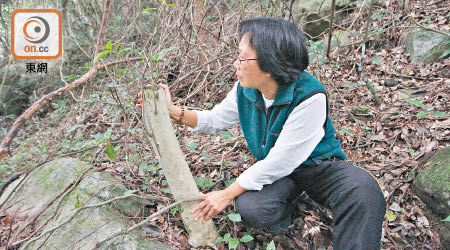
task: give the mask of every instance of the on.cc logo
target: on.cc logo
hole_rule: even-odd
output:
[[[17,9],[19,10],[14,10],[11,16],[11,51],[13,56],[17,59],[57,59],[62,53],[62,17],[60,11],[53,9]]]
[[[26,23],[24,24],[23,28],[23,32],[26,40],[32,43],[36,44],[44,42],[48,37],[50,33],[50,27],[48,23],[44,18],[38,16],[35,16],[28,18]]]

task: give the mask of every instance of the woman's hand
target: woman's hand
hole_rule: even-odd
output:
[[[203,223],[210,219],[216,215],[220,212],[229,204],[230,204],[233,199],[241,194],[247,190],[239,185],[237,181],[234,181],[230,186],[223,190],[219,191],[213,191],[202,196],[206,199],[198,204],[192,211],[192,213],[197,213],[195,220],[197,221],[203,219]]]
[[[169,111],[174,109],[177,106],[173,105],[172,99],[168,85],[164,84],[159,84],[159,88],[160,86],[164,91]],[[138,108],[142,108],[142,94],[140,91],[138,94],[138,102],[135,106]]]
[[[138,103],[135,105],[136,107],[141,109],[143,107],[142,104],[142,94],[140,91],[138,94]]]
[[[164,84],[159,84],[159,87],[163,89],[166,99],[166,101],[169,113],[169,116],[176,121],[192,128],[195,128],[197,125],[197,114],[194,112],[180,107],[173,104],[172,99],[168,85]],[[142,93],[138,92],[138,101],[136,105],[134,105],[138,108],[142,108],[143,107],[142,102]]]
[[[173,104],[171,95],[168,85],[164,84],[159,84],[159,88],[160,86],[164,91],[166,98],[166,100],[169,110],[173,109],[176,106],[174,105]]]
[[[194,208],[191,212],[197,214],[195,218],[196,221],[203,220],[203,223],[210,219],[216,215],[228,206],[234,198],[225,190],[219,191],[213,191],[206,194],[202,194],[205,199]]]

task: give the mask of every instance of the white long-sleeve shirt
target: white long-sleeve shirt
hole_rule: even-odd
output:
[[[261,190],[264,185],[273,183],[277,180],[290,174],[308,158],[325,134],[323,126],[326,118],[326,96],[322,93],[317,93],[295,107],[288,117],[284,125],[276,142],[264,159],[257,162],[242,173],[236,180],[241,187],[247,190]],[[236,82],[233,88],[222,102],[209,111],[196,111],[198,119],[197,126],[191,131],[201,132],[211,134],[230,127],[239,122],[239,118],[237,100],[237,88],[238,82]],[[269,100],[263,96],[266,108],[266,111],[272,104],[274,100]]]

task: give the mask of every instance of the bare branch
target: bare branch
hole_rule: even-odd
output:
[[[327,57],[329,60],[330,47],[331,47],[332,31],[334,15],[335,5],[335,0],[332,0],[331,10],[331,14],[329,22],[329,35],[328,40],[327,53]]]

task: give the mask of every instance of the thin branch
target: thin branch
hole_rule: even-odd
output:
[[[126,234],[135,229],[145,224],[152,219],[157,216],[163,213],[176,206],[186,202],[190,202],[204,200],[204,198],[194,198],[192,199],[188,199],[179,201],[172,204],[158,211],[139,223],[125,230],[122,230],[116,233],[101,241],[96,243],[96,246],[92,249],[96,249],[102,246],[105,242],[110,240],[122,234]]]
[[[7,67],[4,73],[2,81],[0,87],[0,105],[2,102],[2,92],[5,80],[6,80],[7,72],[8,74],[9,67],[11,63],[12,56],[10,56],[7,63]]]
[[[19,179],[20,175],[21,174],[15,174],[7,180],[0,188],[0,198],[6,188],[13,182],[18,179]]]
[[[110,6],[110,0],[106,0],[104,5],[104,9],[101,26],[100,25],[100,30],[95,49],[95,56],[99,54],[100,53],[101,43],[102,45],[103,38],[106,28],[107,21],[109,16]]]
[[[370,5],[368,16],[366,24],[364,37],[362,45],[362,52],[361,61],[359,66],[359,70],[360,74],[374,98],[375,103],[378,107],[381,103],[380,98],[375,89],[373,85],[372,85],[367,77],[363,67],[364,63],[365,53],[365,44],[367,40],[368,35],[368,31],[370,27],[371,22],[371,18],[373,6],[373,1],[375,0],[371,0]]]
[[[215,58],[195,68],[190,72],[186,74],[182,77],[177,79],[173,84],[174,85],[175,85],[188,77],[206,65],[207,65],[213,62],[226,57],[234,53],[235,52],[230,52]]]
[[[332,0],[331,10],[331,14],[329,22],[329,35],[328,39],[327,54],[326,54],[328,59],[329,59],[330,47],[331,47],[332,31],[334,15],[335,5],[335,0]]]
[[[10,222],[9,231],[7,240],[6,244],[5,249],[6,250],[8,249],[9,243],[12,233],[12,226],[14,222],[14,218],[13,218],[8,222]]]
[[[411,15],[409,15],[410,19],[418,26],[426,30],[438,33],[444,35],[448,37],[450,37],[450,34],[449,33],[434,29],[430,28],[427,27],[422,25],[415,20]]]
[[[238,47],[234,45],[229,43],[216,35],[207,29],[202,26],[199,27],[199,28],[207,32],[216,38],[216,39],[221,41],[222,42],[226,44],[232,48],[237,50],[238,48]]]
[[[20,235],[26,227],[27,228],[34,223],[39,217],[41,215],[60,197],[65,193],[69,191],[70,192],[73,188],[77,186],[85,176],[94,166],[92,165],[82,172],[78,179],[74,180],[65,187],[60,193],[55,196],[50,200],[43,205],[37,212],[22,228],[16,235]]]
[[[9,200],[10,196],[14,193],[16,189],[30,173],[39,167],[57,158],[63,158],[69,156],[70,156],[83,152],[99,147],[99,145],[95,145],[95,146],[88,147],[84,149],[76,150],[78,151],[70,152],[65,154],[52,157],[45,160],[39,163],[35,166],[25,171],[18,173],[13,176],[2,186],[0,196],[1,196],[3,191],[7,188],[7,186],[19,177],[25,173],[26,174],[24,178],[20,182],[10,193],[8,197],[3,201],[3,204],[0,204],[0,210],[5,203]],[[122,137],[126,135],[126,133],[125,133],[110,141],[105,143],[107,143],[112,144],[119,143],[119,141]],[[136,123],[131,127],[135,127],[137,125],[137,121]]]
[[[378,67],[374,69],[381,71],[389,76],[393,76],[410,79],[417,79],[423,81],[432,81],[441,80],[445,78],[428,77],[410,76],[402,74],[399,74],[394,72],[390,72],[382,69]]]
[[[128,194],[130,195],[125,195],[116,197],[107,201],[91,205],[84,206],[79,208],[76,208],[74,213],[67,219],[63,222],[43,232],[39,235],[31,239],[24,244],[20,249],[23,250],[27,248],[29,244],[33,243],[34,241],[38,240],[47,234],[52,232],[60,228],[69,222],[79,213],[84,210],[91,208],[100,207],[118,200],[127,198],[132,197],[132,194]]]

